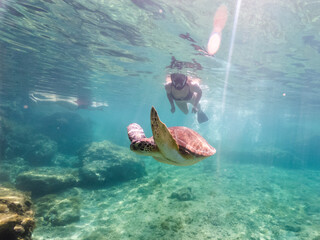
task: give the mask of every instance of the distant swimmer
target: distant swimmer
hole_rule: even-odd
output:
[[[175,111],[175,103],[184,114],[188,114],[189,111],[188,104],[189,103],[193,105],[192,109],[192,113],[197,113],[197,119],[199,123],[202,123],[208,121],[208,117],[206,115],[201,109],[199,102],[202,96],[202,91],[199,85],[200,79],[196,78],[189,77],[183,74],[179,73],[174,73],[167,76],[166,81],[165,88],[167,95],[167,97],[171,105],[171,112],[174,113]]]
[[[29,96],[32,101],[38,105],[39,104],[43,105],[54,104],[60,106],[69,110],[88,109],[89,110],[104,110],[107,106],[108,108],[108,104],[104,102],[100,102],[90,101],[86,99],[80,98],[63,96],[52,93],[40,92],[36,92],[34,91],[29,93]]]

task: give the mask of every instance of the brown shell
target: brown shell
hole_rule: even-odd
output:
[[[196,132],[193,130],[186,127],[172,127],[168,128],[171,134],[176,141],[179,146],[179,152],[183,155],[191,155],[197,157],[207,157],[212,155],[216,153],[216,149],[209,144],[205,139]]]

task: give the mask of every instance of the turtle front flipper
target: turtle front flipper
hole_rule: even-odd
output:
[[[174,139],[166,125],[160,120],[158,115],[157,112],[154,107],[152,107],[151,112],[151,126],[154,140],[161,152],[165,153],[169,151],[174,150],[179,151],[179,147],[175,139]]]
[[[131,124],[127,127],[127,130],[128,136],[131,142],[140,140],[147,137],[145,135],[143,129],[140,125],[136,123],[133,123]]]

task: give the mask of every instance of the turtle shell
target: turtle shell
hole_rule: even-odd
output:
[[[193,130],[186,127],[182,127],[180,126],[178,127],[169,127],[168,129],[178,145],[180,154],[185,156],[186,158],[189,154],[189,156],[198,157],[207,157],[212,155],[216,153],[216,149],[209,144],[205,139],[196,132]]]

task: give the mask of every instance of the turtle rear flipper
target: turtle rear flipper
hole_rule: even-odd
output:
[[[179,147],[175,139],[174,139],[166,125],[160,120],[158,115],[154,107],[152,107],[151,112],[151,124],[153,136],[154,140],[160,151],[165,153],[171,150],[174,150],[179,151]]]
[[[137,123],[134,123],[130,124],[127,128],[127,130],[128,136],[131,142],[133,141],[137,141],[142,139],[147,137],[145,136],[143,128],[138,124]]]

